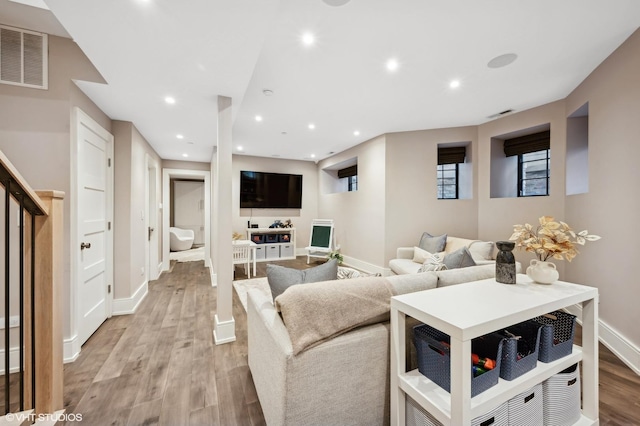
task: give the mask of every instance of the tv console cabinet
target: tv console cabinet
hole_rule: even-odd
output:
[[[550,285],[535,284],[525,275],[519,274],[515,285],[496,283],[495,278],[391,297],[391,425],[404,425],[406,395],[410,396],[427,411],[444,425],[470,425],[473,419],[486,413],[519,394],[578,362],[582,362],[582,414],[577,426],[598,424],[598,288],[558,281]],[[582,304],[582,347],[574,346],[571,354],[550,363],[537,362],[537,367],[512,381],[499,380],[498,384],[471,398],[471,372],[470,363],[472,339],[509,326],[575,304]],[[412,317],[449,335],[451,347],[451,393],[447,392],[415,370],[406,372],[406,351],[405,322],[406,316]]]
[[[252,240],[252,236],[256,235],[263,236],[265,243],[258,243],[256,249],[256,261],[259,262],[279,260],[290,260],[296,258],[296,228],[246,228],[247,239]],[[289,241],[281,241],[283,235],[289,235]],[[268,236],[277,241],[267,242]]]

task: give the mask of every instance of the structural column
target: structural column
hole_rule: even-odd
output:
[[[216,251],[213,255],[216,259],[217,272],[217,311],[214,321],[214,340],[216,344],[226,343],[235,341],[235,323],[232,313],[232,285],[233,275],[232,252],[232,117],[231,98],[218,96],[218,131],[215,184],[217,196],[217,203],[214,207],[216,211],[215,218],[216,229],[215,242]]]

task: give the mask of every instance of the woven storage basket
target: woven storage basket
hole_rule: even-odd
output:
[[[575,365],[551,377],[542,383],[543,389],[543,401],[544,425],[553,426],[562,426],[575,424],[579,419],[581,415],[581,388],[579,367],[576,363]]]
[[[508,401],[508,414],[509,420],[508,424],[512,426],[543,426],[543,393],[542,384],[538,384],[532,388],[516,396]]]
[[[264,235],[262,234],[251,234],[251,239],[254,243],[259,244],[263,244],[265,241]]]
[[[414,327],[414,342],[416,349],[419,372],[450,393],[450,359],[449,336],[427,325],[419,325]],[[494,333],[477,338],[472,340],[472,351],[480,356],[496,360],[496,367],[476,377],[472,377],[471,384],[471,397],[476,396],[498,383],[499,377],[503,338]]]
[[[521,323],[510,326],[500,333],[505,339],[502,351],[502,358],[500,370],[500,377],[506,380],[510,381],[520,376],[533,369],[537,366],[539,345],[542,325],[538,322],[529,320]],[[521,337],[518,339],[510,337],[512,334]],[[518,358],[519,354],[527,354],[519,359]]]
[[[554,311],[549,314],[557,319],[554,319],[547,316],[538,316],[533,320],[544,324],[541,333],[540,341],[539,360],[546,363],[554,361],[572,353],[575,328],[576,316],[560,311]]]
[[[443,425],[414,400],[407,395],[406,400],[406,426],[441,426]],[[508,405],[506,402],[486,414],[473,419],[470,426],[508,426]]]

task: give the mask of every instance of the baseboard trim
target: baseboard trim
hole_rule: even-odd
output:
[[[362,271],[368,273],[379,273],[383,275],[385,274],[385,268],[347,256],[343,256],[343,263],[342,265],[354,268]]]
[[[217,275],[214,271],[213,267],[210,267],[209,270],[210,274],[211,286],[213,287],[217,287]]]
[[[127,298],[115,299],[113,300],[112,309],[112,316],[132,314],[135,313],[137,309],[140,304],[144,299],[148,293],[148,282],[144,281],[131,297]]]
[[[215,344],[217,345],[234,342],[236,340],[235,331],[235,321],[233,317],[227,321],[219,321],[217,313],[214,318],[214,329],[213,333],[214,339]]]
[[[70,363],[75,361],[79,357],[81,350],[81,346],[78,340],[78,335],[76,335],[63,341],[63,363]]]
[[[617,331],[600,319],[598,325],[598,333],[599,341],[610,350],[625,364],[638,375],[640,375],[640,349],[630,342]],[[582,311],[582,307],[578,305],[573,305],[565,309],[570,313],[577,316],[577,320],[581,325]]]

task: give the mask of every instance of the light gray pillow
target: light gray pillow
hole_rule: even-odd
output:
[[[475,261],[474,261],[472,256],[467,247],[463,247],[453,252],[445,255],[443,262],[446,265],[447,269],[454,269],[467,267],[476,265]]]
[[[440,236],[433,236],[427,232],[424,232],[419,242],[418,247],[430,253],[438,253],[444,251],[446,245],[447,233]]]
[[[276,265],[268,264],[266,273],[272,296],[274,300],[288,288],[293,285],[300,284],[324,281],[333,280],[337,279],[338,264],[336,259],[332,259],[327,262],[319,266],[303,270],[299,270]]]

